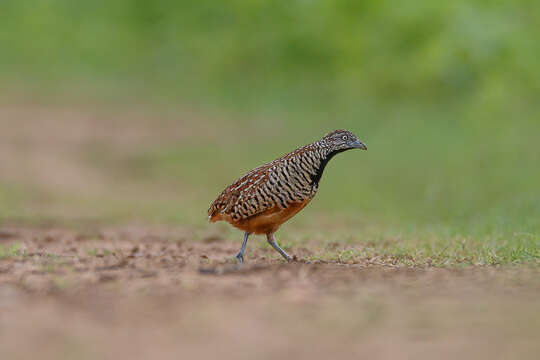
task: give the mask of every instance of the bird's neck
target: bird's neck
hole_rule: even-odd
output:
[[[319,166],[316,170],[316,174],[312,176],[312,182],[314,186],[318,187],[318,185],[322,176],[326,166],[331,159],[336,155],[344,151],[346,151],[346,149],[336,150],[329,149],[325,147],[323,147],[320,151],[321,157],[321,161]]]

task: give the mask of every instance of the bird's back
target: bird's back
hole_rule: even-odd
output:
[[[233,225],[248,231],[243,224],[249,219],[259,216],[268,217],[271,213],[273,221],[285,221],[306,205],[316,194],[321,166],[324,161],[324,154],[317,142],[309,145],[302,147],[271,162],[254,169],[241,177],[225,189],[211,205],[208,211],[210,221],[226,220]]]

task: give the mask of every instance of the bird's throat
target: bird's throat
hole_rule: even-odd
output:
[[[325,158],[323,158],[319,167],[316,172],[316,174],[311,176],[312,183],[313,185],[318,187],[321,178],[326,166],[331,159],[336,155],[347,150],[348,149],[342,149],[340,150],[336,150],[329,153],[328,154]]]

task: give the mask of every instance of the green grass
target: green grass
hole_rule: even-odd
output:
[[[20,250],[21,245],[16,243],[12,245],[7,248],[1,245],[0,246],[0,259],[6,259],[13,258],[21,256],[25,256],[24,255]]]
[[[389,264],[411,266],[470,266],[523,264],[540,265],[540,238],[536,236],[527,238],[515,237],[487,237],[451,238],[435,237],[421,241],[416,238],[400,238],[389,243],[384,241],[380,242],[354,242],[354,248],[348,248],[339,251],[329,250],[313,256],[314,259],[325,261],[336,261],[342,263],[356,263],[368,260],[372,263]]]
[[[452,235],[446,230],[440,228],[434,229],[422,228],[408,229],[396,227],[395,231],[373,225],[367,229],[356,229],[350,226],[336,227],[332,230],[315,225],[308,228],[297,228],[279,231],[276,235],[277,242],[291,254],[298,254],[299,259],[314,262],[352,264],[421,267],[509,266],[523,264],[540,266],[540,235],[527,233],[470,235]],[[255,237],[250,242],[251,246],[255,246],[271,258],[282,259],[265,242]],[[242,241],[238,233],[238,245]]]
[[[49,87],[60,81],[65,83],[83,81],[81,88],[102,82],[106,89],[122,83],[135,94],[142,92],[155,99],[181,97],[186,100],[206,104],[208,100],[258,114],[280,109],[307,109],[328,114],[338,110],[351,114],[359,102],[377,100],[390,101],[411,99],[425,103],[456,98],[460,101],[479,95],[496,96],[503,88],[508,90],[507,96],[534,101],[533,92],[539,89],[540,75],[536,61],[539,49],[536,28],[540,11],[538,3],[526,0],[491,3],[460,0],[450,4],[419,0],[411,1],[398,7],[391,1],[324,0],[315,2],[295,1],[261,1],[237,0],[226,3],[159,0],[151,2],[135,0],[98,1],[81,4],[66,0],[36,0],[29,3],[7,0],[0,5],[3,16],[0,35],[4,55],[0,60],[0,71],[5,77],[40,79]]]
[[[102,257],[107,256],[113,254],[113,252],[107,249],[106,249],[91,248],[86,250],[87,255],[91,257]]]

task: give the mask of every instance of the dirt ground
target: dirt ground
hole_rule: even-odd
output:
[[[446,268],[398,266],[383,258],[356,259],[354,264],[302,260],[286,265],[262,238],[249,239],[246,264],[240,267],[232,260],[241,243],[241,234],[230,232],[201,233],[186,227],[123,226],[115,227],[87,224],[76,230],[48,226],[32,227],[20,225],[0,226],[0,359],[180,359],[272,359],[276,358],[321,359],[338,357],[380,359],[399,358],[434,359],[537,359],[540,351],[540,275],[537,267],[488,267]],[[2,194],[7,198],[0,206],[10,219],[59,219],[68,223],[94,218],[101,210],[103,219],[115,219],[117,214],[143,215],[162,211],[161,220],[196,202],[188,202],[191,187],[180,189],[177,181],[156,177],[142,179],[117,167],[136,154],[183,141],[188,142],[194,133],[203,132],[206,140],[235,141],[236,133],[219,133],[206,121],[198,121],[193,113],[147,113],[139,110],[89,110],[92,106],[73,107],[7,104],[0,107],[0,182],[10,185]],[[287,250],[301,259],[309,259],[321,245],[314,239]],[[342,245],[324,250],[338,254]],[[206,203],[194,213],[204,215]],[[172,203],[180,205],[164,211]]]
[[[359,264],[297,262],[285,265],[271,250],[256,244],[264,239],[254,239],[248,250],[248,264],[239,267],[231,260],[240,243],[213,234],[194,241],[189,230],[179,228],[127,227],[85,231],[19,227],[2,227],[0,234],[0,349],[0,359],[132,359],[227,358],[244,359],[297,358],[316,359],[346,357],[378,359],[399,358],[537,359],[540,348],[540,275],[537,268],[516,268],[473,267],[460,269],[408,268],[370,261]],[[310,250],[306,249],[292,249],[296,255]]]

